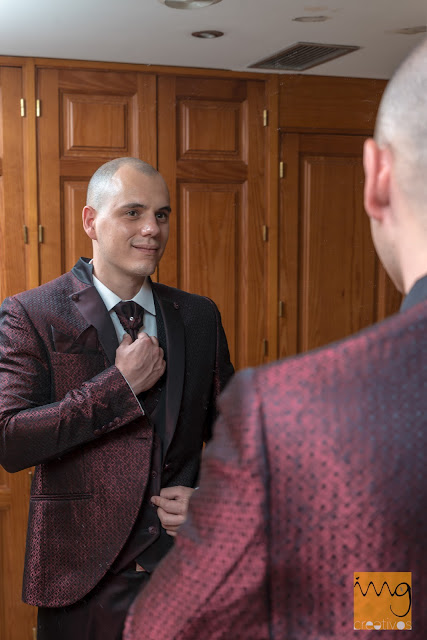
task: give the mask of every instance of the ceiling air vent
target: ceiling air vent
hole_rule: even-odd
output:
[[[313,43],[299,42],[284,50],[274,55],[264,59],[250,66],[250,68],[256,68],[278,70],[302,71],[344,55],[361,48],[357,46],[337,45],[333,45]]]

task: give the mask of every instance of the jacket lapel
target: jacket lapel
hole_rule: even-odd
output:
[[[152,283],[153,292],[157,299],[162,314],[165,327],[167,351],[166,402],[166,412],[164,446],[164,456],[165,456],[174,435],[180,409],[183,389],[185,362],[185,340],[184,327],[179,310],[179,305],[157,294],[155,283]]]
[[[92,285],[84,289],[70,295],[72,301],[88,324],[94,326],[97,331],[99,341],[110,363],[114,365],[115,357],[115,353],[118,346],[117,336],[110,316],[104,304],[95,287]]]
[[[102,300],[93,284],[93,267],[88,258],[80,258],[72,270],[73,275],[81,282],[88,285],[87,288],[82,289],[70,295],[71,300],[73,301],[80,313],[89,325],[94,326],[97,331],[99,341],[110,364],[114,364],[115,360],[115,354],[118,347],[118,341],[115,329],[110,316]]]

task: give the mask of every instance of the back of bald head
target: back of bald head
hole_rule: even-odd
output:
[[[415,48],[399,67],[388,84],[383,96],[377,118],[375,133],[375,139],[380,148],[389,147],[393,154],[396,168],[396,179],[402,191],[411,202],[418,205],[422,204],[427,213],[427,58],[427,37],[420,45]]]
[[[88,187],[86,204],[91,207],[97,210],[102,206],[104,199],[110,192],[112,185],[112,178],[120,168],[127,166],[133,168],[138,171],[147,176],[160,176],[159,172],[149,164],[137,158],[129,157],[121,157],[108,162],[99,167],[90,180]]]

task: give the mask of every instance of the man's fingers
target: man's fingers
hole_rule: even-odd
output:
[[[189,499],[194,491],[194,489],[190,487],[180,486],[175,486],[173,487],[168,487],[162,488],[160,492],[160,496],[172,500]]]
[[[120,344],[130,344],[132,343],[132,339],[130,335],[126,332],[125,332],[122,338],[122,340]]]
[[[160,507],[157,512],[159,518],[162,525],[165,529],[177,529],[185,521],[185,517],[182,515],[176,515],[166,512]]]
[[[172,500],[162,497],[158,496],[154,496],[151,498],[151,502],[168,514],[181,515],[185,514],[187,511],[186,505],[181,501],[176,500]]]

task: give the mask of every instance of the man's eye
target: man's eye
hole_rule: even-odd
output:
[[[127,212],[127,216],[132,217],[137,217],[138,215],[138,211],[135,210],[131,210]]]
[[[168,212],[164,212],[160,211],[162,212],[157,212],[156,217],[157,219],[166,221],[169,217],[169,216]]]

